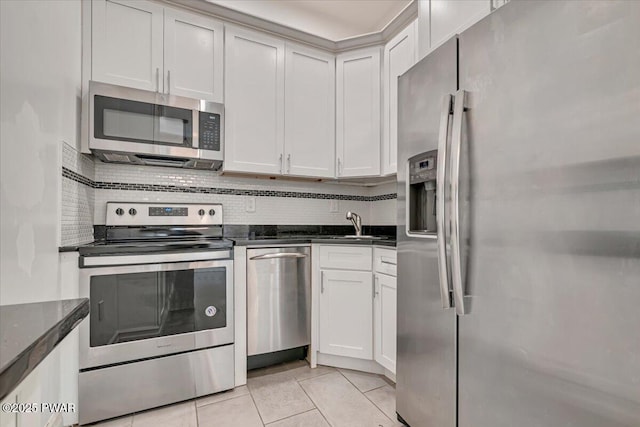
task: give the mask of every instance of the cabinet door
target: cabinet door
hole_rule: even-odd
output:
[[[380,174],[380,150],[381,120],[380,107],[381,83],[380,76],[381,64],[380,60],[381,56],[380,48],[374,47],[359,50],[339,55],[337,59],[336,93],[337,101],[336,112],[337,177],[376,176]]]
[[[459,0],[455,1],[445,0],[431,0],[430,13],[430,32],[431,36],[430,45],[430,49],[432,50],[456,34],[461,32],[475,23],[485,16],[489,14],[491,10],[491,0]]]
[[[375,360],[381,365],[395,374],[396,370],[396,340],[397,334],[396,330],[397,304],[396,300],[397,293],[396,278],[383,274],[375,274],[375,290],[374,299],[375,303],[374,324]]]
[[[145,90],[162,90],[161,75],[163,71],[163,6],[148,1],[102,0],[93,0],[92,5],[92,79],[99,81]]]
[[[284,133],[284,41],[258,33],[238,28],[226,27],[225,52],[225,117],[226,125],[224,170],[233,171],[272,174],[282,174]]]
[[[319,344],[321,353],[373,360],[373,321],[372,274],[367,272],[322,270],[319,312]]]
[[[286,173],[292,175],[318,177],[335,177],[335,57],[325,52],[287,43],[286,51],[285,98],[285,149]]]
[[[398,77],[415,64],[417,58],[416,39],[417,22],[413,22],[386,45],[384,50],[383,81],[384,102],[383,115],[382,170],[382,176],[397,173],[397,138],[398,90]]]
[[[172,9],[166,7],[165,12],[164,41],[165,92],[177,95],[217,102],[223,102],[223,24],[219,22],[209,18]]]

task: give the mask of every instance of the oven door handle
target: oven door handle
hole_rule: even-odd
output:
[[[266,254],[255,256],[250,258],[250,260],[276,259],[279,258],[304,258],[308,256],[306,254],[298,253],[269,253],[271,254]]]
[[[81,267],[95,267],[121,265],[148,264],[159,264],[173,262],[184,262],[212,260],[227,259],[231,257],[231,250],[222,250],[220,251],[184,252],[174,253],[154,254],[118,255],[93,256],[81,258]]]

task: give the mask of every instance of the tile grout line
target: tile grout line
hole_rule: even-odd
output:
[[[278,422],[292,418],[306,413],[311,412],[315,410],[319,410],[314,403],[314,408],[298,413],[279,419],[273,421],[268,424],[265,424],[265,427],[269,427],[268,426]]]
[[[309,380],[322,377],[335,372],[338,370],[336,369],[335,371],[325,372],[327,373],[317,375],[309,378],[305,378],[301,380],[300,380],[293,378],[299,383],[304,382]]]
[[[393,423],[394,423],[398,420],[395,421],[388,416],[384,411],[383,409],[378,406],[375,402],[368,397],[366,393],[363,393],[365,397],[366,398],[377,408],[379,409],[382,414],[386,417]],[[372,391],[377,390],[384,387],[385,386],[383,386],[372,390],[369,391]]]
[[[322,411],[316,404],[312,397],[308,394],[304,388],[300,383],[301,381],[296,380],[296,381],[302,390],[314,405],[314,406],[318,411],[327,424],[331,427],[333,426],[332,424],[326,417]],[[304,381],[310,380],[315,378],[319,378],[323,376],[327,375],[334,372],[329,372],[329,373],[310,378],[303,380]]]
[[[359,392],[369,401],[381,412],[383,416],[390,420],[393,424],[394,421],[388,417],[386,413],[365,394],[367,393],[384,387],[388,384],[382,385],[384,386],[377,387],[366,392],[362,392],[353,382],[340,371],[340,368],[336,370]]]
[[[238,396],[237,396],[211,403],[202,405],[199,407],[196,402],[197,398],[193,400],[194,405],[195,403],[196,412],[196,416],[197,426],[199,427],[199,423],[198,412],[199,408],[202,408],[229,401],[243,397],[247,396],[248,395],[253,399],[249,391],[249,393]],[[257,412],[258,412],[259,416],[260,414],[255,403],[256,402],[253,402]],[[261,420],[262,422],[262,417]],[[263,425],[264,427],[264,422]]]
[[[192,403],[194,406],[194,410],[196,425],[196,427],[199,427],[199,421],[197,409],[196,398],[192,399]]]
[[[247,384],[247,388],[249,392],[249,395],[259,416],[261,422],[263,426],[263,427],[266,425],[262,416],[258,408],[251,390],[248,385],[248,382]]]

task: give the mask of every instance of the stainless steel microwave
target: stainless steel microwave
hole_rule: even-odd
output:
[[[224,105],[217,103],[91,81],[89,85],[89,130],[88,147],[101,161],[110,162],[216,170],[221,168],[223,160],[224,132]]]

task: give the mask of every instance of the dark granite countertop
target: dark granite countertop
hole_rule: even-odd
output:
[[[88,298],[0,306],[0,401],[16,388],[24,378],[35,369],[38,364],[89,314],[89,302]]]
[[[396,246],[396,240],[392,238],[374,239],[361,238],[363,239],[345,238],[341,236],[325,236],[320,235],[316,236],[279,236],[269,237],[259,236],[252,238],[231,238],[237,246],[255,246],[272,245],[295,244],[309,244],[313,243],[320,244],[334,244],[365,245],[376,245],[394,247]]]

